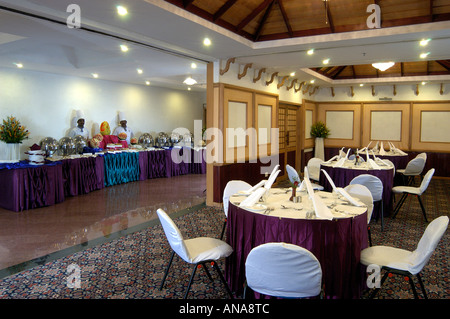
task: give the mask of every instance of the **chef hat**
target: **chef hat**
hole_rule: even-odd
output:
[[[77,110],[76,113],[76,120],[78,121],[80,119],[85,119],[84,112],[81,110]]]
[[[119,122],[127,120],[126,119],[124,112],[119,112]]]

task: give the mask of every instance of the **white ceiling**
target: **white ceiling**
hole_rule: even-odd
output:
[[[429,60],[450,59],[450,22],[445,22],[326,35],[253,43],[161,0],[124,0],[120,1],[90,0],[1,0],[0,5],[0,67],[15,68],[14,63],[23,63],[24,69],[87,77],[91,77],[91,73],[98,73],[101,79],[145,85],[147,79],[151,85],[187,89],[182,82],[189,74],[199,82],[193,89],[204,90],[206,79],[206,62],[236,57],[236,64],[252,63],[254,68],[264,67],[269,71],[278,71],[280,75],[295,71],[299,80],[310,80],[314,74],[303,69],[322,66],[322,59],[330,58],[330,65],[366,64],[378,61],[391,61],[399,62],[418,61],[420,53],[430,51]],[[81,29],[70,29],[64,24],[71,12],[66,12],[68,6],[74,2],[81,8]],[[372,80],[377,83],[386,82],[434,80],[441,82],[450,82],[450,76],[436,77]],[[332,81],[318,76],[316,84],[326,86],[344,84],[348,85],[348,81]],[[124,18],[117,15],[115,6],[119,4],[127,7],[129,14]],[[420,47],[418,41],[423,38],[433,38],[426,49]],[[201,43],[206,36],[212,40],[212,46],[206,47]],[[120,51],[119,44],[127,44],[130,49],[125,53]],[[305,51],[315,47],[315,54],[309,57]],[[196,69],[191,68],[192,61],[198,65]],[[137,73],[136,68],[143,69],[142,75]],[[12,12],[4,8],[9,8],[21,12]]]

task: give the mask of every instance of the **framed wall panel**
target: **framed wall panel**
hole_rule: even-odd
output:
[[[303,143],[303,149],[310,148],[314,147],[314,139],[310,134],[312,124],[316,121],[317,117],[317,107],[315,103],[308,101],[303,100],[303,104],[304,106],[302,114],[303,114],[303,123],[301,123],[302,127],[301,128],[301,132]]]
[[[272,129],[278,128],[277,118],[278,108],[278,97],[269,95],[255,93],[255,128],[257,136],[257,154],[251,153],[251,156],[255,157],[271,155],[273,150],[276,154],[278,151],[278,136],[273,136],[274,133]]]
[[[417,151],[425,151],[450,152],[450,130],[449,126],[450,120],[450,102],[435,103],[414,103],[412,107],[412,120],[411,149]]]
[[[364,103],[363,108],[362,140],[361,147],[367,146],[372,141],[390,141],[397,147],[405,150],[409,149],[410,137],[409,139],[410,115],[410,103],[394,103]]]
[[[347,147],[356,148],[360,146],[360,135],[359,133],[361,129],[361,103],[319,103],[317,111],[317,121],[321,121],[325,123],[330,130],[331,136],[324,140],[325,147]],[[332,136],[334,130],[335,137]]]

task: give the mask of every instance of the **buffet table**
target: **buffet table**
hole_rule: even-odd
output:
[[[290,193],[288,189],[270,189],[270,195],[264,204],[266,209],[261,210],[239,207],[239,202],[243,201],[242,196],[231,196],[227,221],[227,241],[232,247],[234,251],[226,260],[226,267],[225,276],[232,291],[242,295],[245,279],[245,261],[251,249],[265,243],[274,242],[282,242],[294,244],[307,249],[315,255],[322,267],[325,298],[359,298],[361,293],[365,286],[365,268],[360,265],[360,251],[368,246],[366,207],[348,206],[350,204],[328,192],[318,192],[328,207],[333,207],[333,220],[313,219],[305,218],[312,207],[306,192],[302,197],[301,203],[294,203],[289,201]]]
[[[355,166],[353,161],[346,161],[342,167],[336,167],[332,166],[337,162],[331,162],[329,163],[325,162],[321,164],[321,169],[325,170],[333,181],[336,187],[341,187],[343,188],[349,185],[350,181],[357,176],[363,174],[368,174],[376,176],[383,182],[383,201],[384,215],[388,215],[391,208],[391,203],[392,189],[394,181],[394,168],[391,166],[384,166],[380,165],[378,170],[371,168],[367,162]],[[332,187],[324,174],[320,171],[319,184],[323,186],[325,191],[332,191]]]
[[[64,193],[63,172],[61,162],[47,162],[42,165],[31,165],[26,161],[19,161],[21,162],[5,165],[0,163],[0,206],[9,210],[15,211],[19,211],[52,205],[62,202],[65,198]]]
[[[129,182],[157,178],[166,178],[186,174],[206,174],[206,163],[204,157],[204,148],[196,149],[186,147],[181,149],[162,149],[109,151],[105,153],[74,155],[66,157],[55,156],[42,165],[31,165],[26,160],[14,163],[0,163],[0,207],[17,212],[38,207],[49,206],[64,201],[65,197],[81,195],[106,187]]]

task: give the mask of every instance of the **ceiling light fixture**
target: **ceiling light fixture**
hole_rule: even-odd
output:
[[[197,68],[197,64],[195,63],[191,63],[191,68],[193,69]]]
[[[391,67],[396,63],[392,62],[382,62],[380,63],[373,63],[372,66],[377,69],[381,71],[385,71]]]
[[[291,77],[295,76],[296,73],[295,72],[291,72],[290,75]]]
[[[313,55],[314,53],[314,49],[311,49],[307,51],[308,56],[309,55]]]
[[[143,72],[143,70],[138,68],[137,70],[138,74],[142,74]]]
[[[425,52],[427,53],[422,53],[420,54],[420,58],[423,59],[427,58],[427,56],[431,53],[429,52]]]
[[[203,40],[203,44],[206,46],[210,46],[211,44],[211,40],[208,38],[206,38]]]
[[[193,85],[197,83],[197,81],[191,77],[189,75],[189,77],[185,79],[183,83],[187,85]]]
[[[124,7],[120,5],[118,5],[117,7],[116,5],[117,11],[117,13],[122,16],[127,15],[128,13],[127,9]]]
[[[430,38],[426,39],[422,39],[420,42],[420,46],[427,46],[428,44],[431,40]]]
[[[324,64],[328,64],[330,61],[329,57],[328,59],[323,60],[322,63]]]
[[[146,81],[145,83],[146,85],[150,85],[150,81]]]
[[[125,45],[120,45],[121,50],[122,52],[126,52],[130,49]]]
[[[310,81],[311,84],[315,83],[315,80],[313,79],[311,80]]]
[[[15,64],[17,68],[23,68],[23,64],[21,63],[13,63]]]
[[[91,73],[91,74],[94,78],[98,78],[98,74],[96,73]]]

